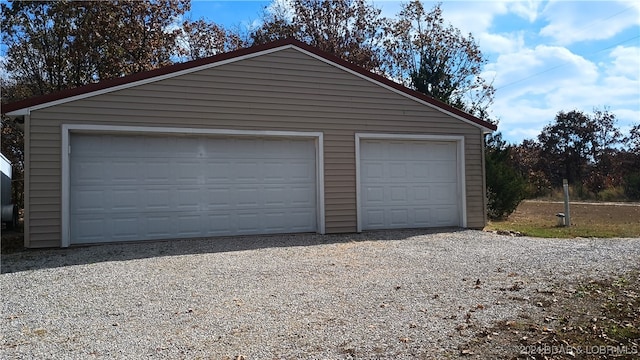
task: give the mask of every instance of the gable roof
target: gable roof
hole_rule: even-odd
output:
[[[161,80],[209,68],[290,48],[294,48],[319,60],[347,71],[362,78],[466,122],[479,127],[487,132],[496,130],[497,126],[426,95],[410,89],[384,77],[373,73],[328,53],[292,38],[291,38],[220,54],[214,56],[176,64],[152,70],[133,74],[118,78],[103,81],[11,103],[2,105],[2,113],[11,116],[28,115],[31,111],[114,91]]]

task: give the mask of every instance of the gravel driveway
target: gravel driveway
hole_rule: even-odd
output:
[[[474,329],[534,308],[536,294],[577,278],[604,277],[640,267],[640,239],[582,239],[566,240],[503,236],[481,231],[451,231],[447,232],[391,231],[343,235],[305,235],[249,237],[110,245],[67,249],[35,250],[2,256],[1,292],[2,296],[0,358],[84,359],[89,358],[287,359],[300,358],[457,358],[461,352],[457,348],[474,334]]]

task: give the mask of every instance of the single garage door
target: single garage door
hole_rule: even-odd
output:
[[[114,135],[75,134],[71,135],[70,174],[70,236],[71,244],[229,235],[304,232],[317,232],[316,152],[314,140],[281,138]]]
[[[458,147],[456,141],[412,141],[372,140],[361,139],[360,144],[360,212],[362,229],[420,228],[431,227],[461,226],[458,164]]]

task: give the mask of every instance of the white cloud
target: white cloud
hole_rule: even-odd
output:
[[[509,10],[515,14],[529,21],[530,23],[535,21],[538,18],[539,8],[541,1],[537,0],[530,0],[526,1],[516,1],[510,4]]]
[[[290,20],[293,19],[294,14],[295,14],[292,0],[273,0],[265,9],[266,13],[273,15],[281,15]]]
[[[634,2],[588,1],[573,2],[567,1],[550,1],[543,10],[542,17],[549,23],[540,30],[540,35],[551,38],[556,44],[567,45],[582,41],[609,39],[627,28],[640,24],[640,7]]]
[[[519,32],[502,34],[494,34],[487,32],[485,32],[478,35],[476,39],[483,53],[512,53],[521,49],[524,45],[523,33]]]
[[[493,111],[500,120],[500,129],[509,141],[518,142],[526,138],[535,138],[546,124],[552,122],[558,111],[579,110],[590,114],[594,108],[608,107],[618,118],[618,124],[621,129],[627,129],[634,123],[640,122],[640,48],[618,46],[609,53],[610,61],[597,64],[562,47],[556,46],[539,45],[533,48],[524,48],[516,52],[500,55],[495,62],[487,65],[483,77],[494,78],[497,90]]]
[[[445,21],[450,22],[454,27],[458,28],[464,33],[471,33],[475,36],[488,31],[491,27],[494,19],[496,15],[506,14],[508,10],[507,2],[501,1],[451,1],[442,3],[443,15]]]
[[[581,83],[590,81],[598,76],[596,65],[578,55],[571,53],[567,48],[539,45],[534,48],[525,48],[516,52],[500,55],[495,63],[489,64],[485,67],[485,71],[492,71],[496,74],[494,85],[500,92],[503,87],[505,92],[521,95],[521,92],[534,93],[545,92],[563,85],[566,79],[571,83]]]
[[[618,46],[611,51],[609,55],[613,59],[610,64],[605,64],[607,74],[611,76],[623,76],[631,79],[640,80],[640,47],[630,47]]]

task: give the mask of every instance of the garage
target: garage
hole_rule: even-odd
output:
[[[461,201],[462,183],[462,170],[460,152],[461,140],[444,137],[405,137],[395,138],[383,135],[363,134],[357,138],[359,163],[358,181],[359,185],[359,220],[360,230],[403,228],[418,228],[464,226],[463,205]]]
[[[71,244],[255,234],[317,232],[317,199],[316,148],[314,140],[308,138],[196,136],[70,133],[69,228]]]
[[[379,229],[448,227],[483,228],[487,222],[484,159],[484,136],[498,128],[490,123],[292,38],[146,71],[3,105],[2,112],[24,125],[24,230],[26,248],[67,247],[79,244],[187,238],[214,238],[223,236],[311,232],[322,234],[350,233]]]

